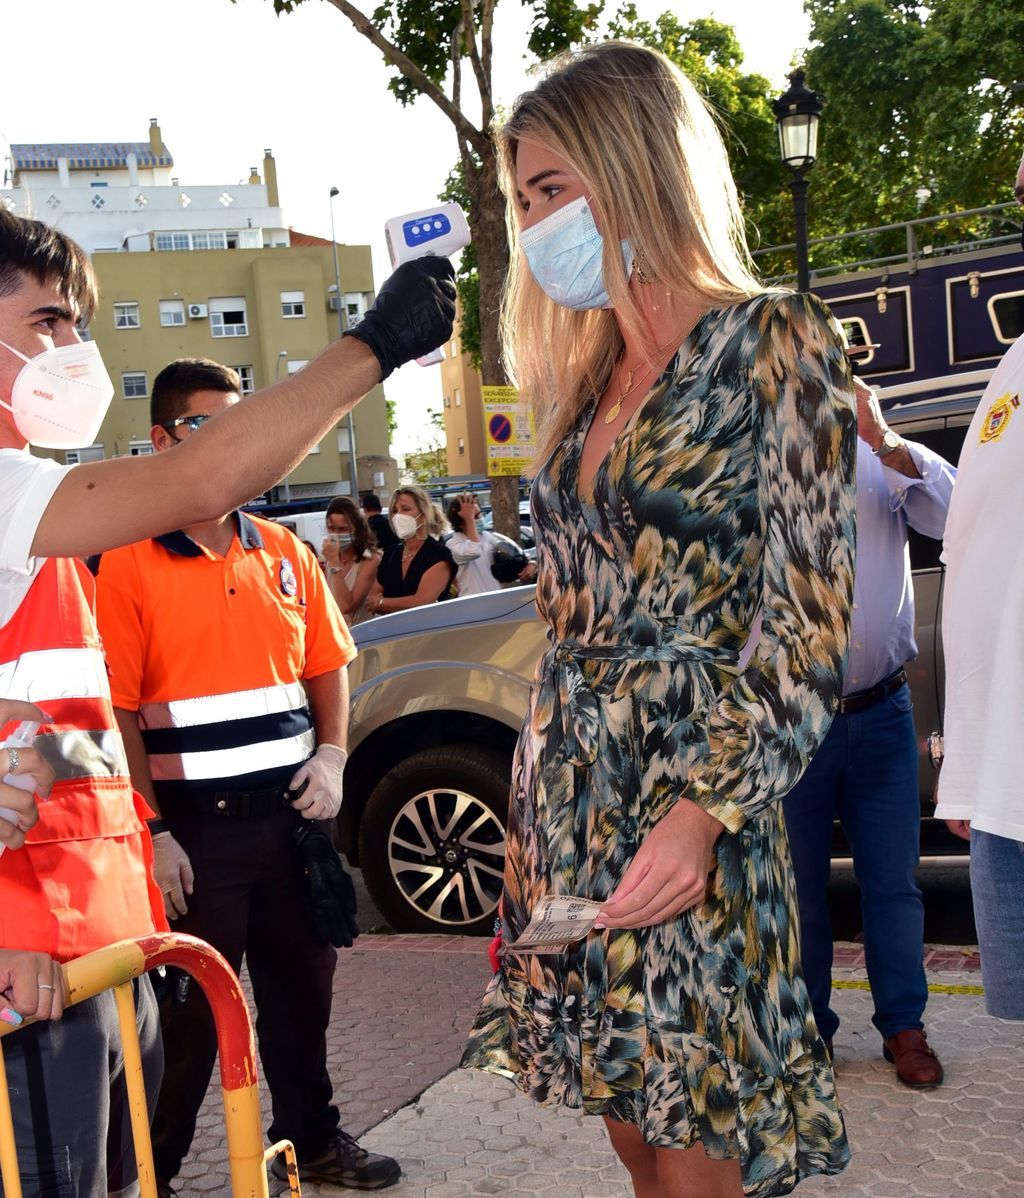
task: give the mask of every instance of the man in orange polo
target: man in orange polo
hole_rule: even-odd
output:
[[[436,257],[405,264],[382,286],[374,306],[355,330],[329,347],[301,373],[251,397],[173,453],[67,465],[28,453],[28,445],[68,451],[94,442],[114,391],[94,342],[83,344],[78,328],[87,324],[97,302],[96,282],[85,253],[65,235],[38,221],[17,218],[0,205],[0,698],[33,701],[46,715],[36,745],[52,760],[56,774],[48,801],[42,805],[20,848],[11,843],[0,859],[0,1002],[37,1021],[5,1041],[4,1051],[24,1198],[60,1193],[73,1198],[120,1191],[134,1184],[135,1168],[123,1081],[123,1059],[113,993],[107,992],[62,1011],[60,963],[116,940],[167,928],[161,895],[152,880],[152,843],[143,819],[152,814],[131,788],[92,610],[92,579],[78,559],[186,524],[215,518],[282,477],[382,376],[450,337],[455,299],[450,264]],[[157,1084],[160,1070],[159,1032],[149,982],[138,979],[138,1022],[147,1082]],[[7,772],[26,772],[27,759],[6,761]]]
[[[133,783],[154,811],[155,876],[176,927],[215,944],[237,971],[246,957],[255,995],[260,1053],[274,1108],[269,1140],[293,1140],[304,1179],[370,1190],[396,1182],[401,1171],[393,1159],[368,1152],[341,1130],[326,1066],[326,1031],[331,1009],[335,948],[316,934],[308,907],[309,896],[293,841],[304,820],[332,820],[341,806],[348,703],[345,665],[356,653],[345,624],[325,587],[317,561],[293,534],[277,524],[238,512],[104,554],[98,571],[98,622],[105,646],[115,712],[124,739]],[[167,1065],[153,1124],[154,1159],[159,1188],[166,1195],[189,1149],[216,1055],[215,1032],[204,995],[192,986],[180,1001],[164,1003],[161,1016]],[[240,382],[235,371],[205,359],[181,359],[156,377],[151,397],[152,440],[157,453],[170,452],[238,402]]]

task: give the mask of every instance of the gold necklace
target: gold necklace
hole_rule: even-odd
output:
[[[637,368],[627,369],[626,386],[621,389],[613,405],[604,416],[604,423],[609,426],[616,420],[620,413],[623,399],[627,398],[652,367],[649,361],[644,370],[637,375]],[[651,358],[655,358],[676,340],[674,337],[662,345],[655,348]]]

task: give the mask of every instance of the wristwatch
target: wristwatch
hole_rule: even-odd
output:
[[[904,443],[901,437],[890,429],[887,429],[882,438],[880,445],[874,452],[875,456],[883,459],[893,452],[901,447]]]

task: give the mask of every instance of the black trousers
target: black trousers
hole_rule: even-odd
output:
[[[189,856],[195,875],[193,895],[187,898],[189,913],[172,922],[173,929],[200,937],[217,948],[237,972],[246,958],[257,1011],[256,1028],[262,1071],[273,1102],[269,1141],[292,1139],[301,1158],[320,1154],[340,1122],[326,1065],[326,1030],[330,1018],[336,950],[316,940],[304,903],[303,887],[289,837],[298,817],[290,808],[271,815],[239,819],[174,809],[182,805],[169,800],[162,805],[169,828]],[[190,983],[184,1004],[171,997],[160,1004],[166,1068],[153,1123],[154,1160],[157,1177],[167,1182],[176,1176],[191,1145],[198,1113],[208,1087],[217,1050],[211,1011],[197,982]]]

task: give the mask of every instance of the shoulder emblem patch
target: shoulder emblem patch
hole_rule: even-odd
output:
[[[291,561],[285,556],[281,561],[279,575],[281,592],[287,596],[294,596],[297,592],[297,582],[295,572]]]
[[[979,444],[985,444],[999,440],[1008,425],[1014,410],[1020,406],[1020,398],[1017,394],[1012,395],[1008,392],[993,402],[987,412],[981,428],[979,439]]]

